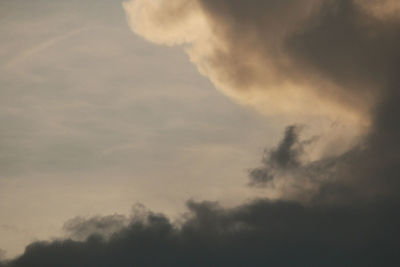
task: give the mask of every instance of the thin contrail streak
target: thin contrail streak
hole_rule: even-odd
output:
[[[23,62],[27,59],[53,46],[58,43],[70,38],[88,29],[89,28],[85,27],[83,28],[75,29],[71,31],[51,39],[43,41],[43,42],[36,45],[21,52],[9,61],[6,65],[7,68],[12,68]]]

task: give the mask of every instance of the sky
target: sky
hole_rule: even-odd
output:
[[[250,0],[132,0],[126,1],[106,0],[58,1],[42,0],[1,0],[0,6],[0,267],[37,266],[399,266],[399,224],[400,132],[398,120],[400,45],[400,4],[394,0]]]

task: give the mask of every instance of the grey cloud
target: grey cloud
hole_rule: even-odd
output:
[[[392,78],[396,79],[400,56],[398,48],[400,44],[399,31],[400,20],[396,19],[384,20],[374,17],[361,6],[359,2],[346,0],[332,1],[279,1],[275,0],[265,1],[252,1],[248,2],[219,0],[215,1],[198,0],[217,30],[219,37],[224,40],[228,48],[227,52],[219,58],[231,58],[237,64],[227,64],[222,60],[218,63],[224,71],[236,76],[231,79],[245,84],[244,91],[247,83],[268,82],[260,77],[247,77],[258,72],[256,69],[246,68],[247,64],[245,59],[255,53],[262,63],[273,59],[273,66],[280,69],[283,79],[293,79],[298,82],[305,80],[301,76],[310,77],[319,74],[339,85],[332,93],[327,88],[315,87],[320,95],[331,94],[331,102],[336,95],[341,95],[340,101],[348,101],[352,98],[361,98],[368,97],[369,90],[374,91],[374,97],[381,95]],[[282,65],[288,58],[290,65]]]
[[[222,69],[236,76],[231,78],[244,84],[245,88],[247,83],[267,82],[261,77],[247,77],[258,71],[246,68],[246,62],[245,58],[254,53],[266,63],[273,57],[273,66],[279,68],[284,79],[297,79],[300,83],[304,77],[320,74],[338,85],[334,91],[329,92],[328,88],[315,88],[317,95],[331,94],[330,101],[339,96],[341,102],[367,98],[370,90],[379,95],[389,79],[395,75],[399,62],[399,20],[380,20],[370,15],[353,1],[321,1],[321,6],[309,11],[304,15],[298,5],[307,5],[305,1],[253,1],[249,3],[241,1],[200,1],[212,18],[216,20],[215,25],[225,30],[223,35],[230,50],[222,58],[243,58],[235,64],[226,64],[223,60],[219,61]],[[280,63],[288,56],[292,66],[284,66]]]
[[[92,235],[84,241],[62,240],[50,242],[37,242],[29,245],[23,255],[5,264],[5,266],[177,266],[348,266],[378,266],[383,263],[387,266],[395,266],[400,263],[396,247],[398,243],[399,233],[396,226],[400,220],[394,204],[366,202],[362,207],[356,205],[344,206],[337,205],[311,206],[304,206],[294,202],[273,202],[266,200],[258,200],[230,209],[224,209],[217,204],[208,202],[200,203],[192,202],[188,203],[189,212],[188,219],[179,227],[173,224],[163,215],[149,212],[143,220],[133,220],[129,225],[106,240],[100,235]]]
[[[271,172],[269,168],[265,168],[259,167],[261,168],[257,168],[250,170],[249,174],[251,179],[250,185],[258,185],[267,183],[273,180],[275,177]]]
[[[63,228],[69,235],[73,239],[79,240],[83,240],[92,235],[99,234],[106,237],[118,231],[124,227],[127,223],[128,219],[124,216],[115,214],[115,215],[106,216],[102,217],[101,216],[97,216],[87,219],[81,217],[77,217],[69,220],[64,224]]]
[[[3,260],[4,259],[6,255],[6,251],[1,249],[0,250],[0,260]]]
[[[373,17],[354,1],[341,1],[326,1],[320,11],[308,21],[304,29],[295,33],[288,38],[285,45],[290,54],[301,63],[306,72],[314,71],[322,74],[341,86],[345,96],[352,94],[359,98],[367,97],[371,92],[373,97],[386,97],[385,91],[391,90],[389,85],[393,79],[397,79],[400,56],[398,48],[400,44],[400,20],[383,20]]]
[[[298,132],[301,128],[298,126],[290,126],[286,128],[285,135],[283,139],[280,143],[277,149],[271,151],[269,159],[264,159],[265,163],[271,162],[272,165],[276,165],[278,167],[283,167],[281,168],[289,167],[293,167],[298,166],[300,161],[299,157],[303,149],[303,144],[299,142],[298,137]]]
[[[280,142],[277,148],[273,149],[270,151],[266,150],[262,161],[263,167],[254,169],[250,171],[251,183],[254,184],[259,184],[266,183],[274,179],[274,172],[281,170],[286,170],[295,169],[301,164],[300,157],[303,152],[303,143],[299,141],[299,136],[300,126],[293,125],[287,127],[283,138]]]
[[[330,157],[314,160],[309,160],[307,156],[307,151],[311,145],[318,142],[318,137],[315,136],[308,139],[303,140],[301,134],[303,126],[297,125],[291,125],[286,128],[284,135],[278,146],[272,149],[265,149],[261,167],[254,168],[249,171],[250,185],[256,187],[271,187],[276,189],[277,183],[284,181],[284,187],[279,190],[285,190],[284,197],[289,198],[293,197],[297,198],[301,197],[299,193],[308,195],[307,200],[315,193],[314,191],[318,191],[318,185],[333,178],[333,174],[345,157],[344,153],[335,157]],[[287,189],[292,191],[290,194]]]
[[[285,183],[286,190],[284,197],[310,201],[314,203],[329,202],[351,203],[355,201],[368,201],[372,199],[381,199],[391,198],[398,199],[398,191],[400,187],[400,157],[398,152],[400,148],[399,140],[400,132],[397,116],[400,112],[398,104],[399,94],[393,91],[376,109],[371,130],[359,143],[349,150],[336,156],[324,157],[313,161],[301,160],[306,157],[306,149],[309,142],[301,142],[300,135],[293,135],[293,126],[288,127],[283,138],[278,146],[271,150],[266,150],[261,167],[253,169],[249,172],[250,180],[250,185],[255,186],[270,187],[281,181]],[[291,195],[288,193],[292,189]]]
[[[398,94],[393,92],[390,99],[383,101],[376,109],[371,130],[368,134],[361,139],[358,144],[341,154],[334,156],[323,157],[312,161],[307,160],[307,147],[313,142],[319,142],[318,138],[302,141],[300,135],[293,132],[294,126],[290,126],[286,129],[285,134],[277,147],[271,150],[266,150],[260,167],[249,170],[250,186],[272,187],[281,181],[284,185],[284,198],[292,198],[303,201],[309,201],[318,203],[327,201],[350,203],[354,201],[388,198],[398,198],[398,191],[400,187],[400,169],[399,165],[400,159],[399,152],[400,146],[398,141],[400,134],[396,116],[400,111],[397,103],[399,99]]]

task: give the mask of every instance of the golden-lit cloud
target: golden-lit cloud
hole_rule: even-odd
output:
[[[278,1],[257,1],[256,5],[247,5],[238,1],[203,1],[190,0],[168,1],[160,0],[154,1],[132,0],[123,4],[131,27],[134,32],[155,43],[169,45],[180,45],[184,47],[191,60],[198,68],[201,73],[209,78],[218,89],[239,103],[252,106],[264,114],[284,114],[293,116],[314,115],[325,115],[346,120],[352,124],[363,123],[367,123],[368,118],[364,115],[375,101],[370,93],[359,94],[354,93],[342,84],[311,68],[294,55],[291,46],[292,39],[305,32],[312,30],[312,21],[324,19],[318,17],[324,1],[292,1],[283,3]],[[351,86],[367,86],[365,83]]]
[[[156,1],[132,0],[123,4],[132,30],[149,41],[170,46],[177,45],[184,47],[190,59],[202,74],[209,78],[217,88],[236,102],[253,107],[264,114],[288,117],[300,124],[309,124],[320,137],[313,147],[303,146],[310,158],[305,164],[297,166],[290,174],[295,182],[295,187],[302,191],[309,192],[307,182],[312,180],[310,188],[317,192],[321,182],[310,174],[310,169],[325,169],[326,162],[341,162],[354,157],[363,150],[361,143],[378,150],[375,143],[382,138],[380,124],[383,120],[379,114],[390,98],[396,98],[394,87],[398,80],[398,62],[400,55],[399,21],[396,12],[398,4],[394,1],[332,0],[315,1],[299,0],[285,1],[271,0],[267,1],[255,0],[249,2],[237,0],[204,0]],[[351,167],[340,167],[335,178],[353,180],[348,174]],[[282,187],[288,187],[288,178],[273,180],[277,183],[285,182]],[[308,178],[299,183],[299,173]],[[344,157],[333,160],[325,160],[340,155]],[[314,176],[327,176],[319,171]],[[282,177],[289,173],[285,171],[278,174]],[[356,160],[362,162],[372,159]],[[336,123],[341,127],[332,127]]]
[[[373,15],[380,19],[393,19],[397,17],[398,18],[400,14],[400,2],[397,0],[357,0],[357,3],[360,5]]]

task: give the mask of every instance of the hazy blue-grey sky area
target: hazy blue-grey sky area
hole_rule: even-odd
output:
[[[120,1],[99,0],[95,1],[1,0],[0,6],[0,248],[6,250],[8,258],[22,252],[25,245],[32,241],[60,235],[63,222],[77,215],[87,216],[97,214],[128,213],[133,203],[140,202],[152,209],[174,215],[180,212],[186,200],[191,198],[198,199],[219,200],[226,203],[236,203],[250,196],[251,191],[243,186],[247,183],[247,169],[257,165],[264,145],[275,143],[284,123],[271,120],[246,107],[237,105],[217,91],[207,79],[201,76],[181,48],[171,48],[153,45],[134,35],[129,28]]]

